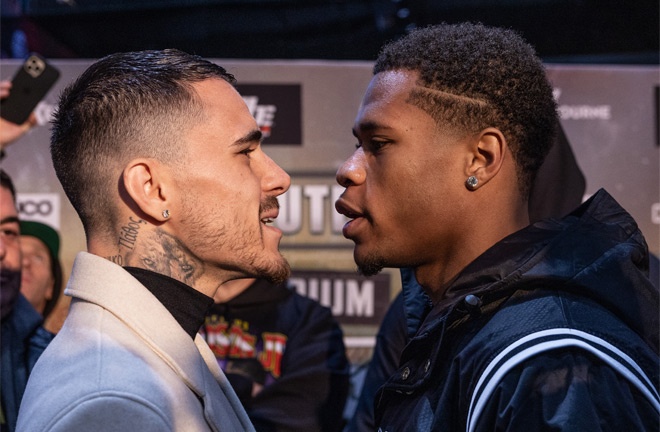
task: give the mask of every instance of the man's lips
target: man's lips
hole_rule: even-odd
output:
[[[273,222],[278,217],[279,213],[279,203],[276,197],[272,196],[268,196],[260,205],[260,219],[263,224],[268,224]]]
[[[349,218],[350,219],[354,219],[358,218],[363,217],[362,213],[349,203],[344,200],[345,199],[339,198],[335,204],[335,208],[337,212]]]
[[[364,213],[360,211],[354,206],[341,198],[334,204],[337,212],[351,219],[346,223],[342,229],[342,233],[345,237],[350,239],[355,237],[359,228],[365,217]]]
[[[260,219],[263,224],[268,224],[273,222],[277,218],[279,214],[279,210],[278,209],[275,209],[262,213]]]

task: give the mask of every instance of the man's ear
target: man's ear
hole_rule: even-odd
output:
[[[477,181],[475,186],[471,189],[477,189],[485,184],[497,175],[502,166],[507,148],[506,139],[500,130],[495,128],[486,128],[477,135],[475,137],[474,143],[466,169],[466,178],[475,177]]]
[[[158,222],[164,222],[169,216],[165,217],[164,212],[169,209],[167,197],[168,197],[167,177],[163,165],[152,159],[141,158],[130,161],[123,170],[123,180],[126,191],[135,204],[143,214]]]

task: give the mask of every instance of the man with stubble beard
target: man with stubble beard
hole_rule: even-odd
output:
[[[278,216],[277,197],[288,189],[291,178],[262,151],[260,130],[234,86],[235,78],[218,65],[175,49],[114,54],[97,61],[63,92],[54,118],[51,150],[55,170],[85,229],[88,251],[78,254],[65,293],[73,298],[66,323],[36,367],[29,382],[19,417],[19,431],[129,430],[150,431],[254,430],[205,341],[197,334],[215,294],[224,282],[242,277],[261,277],[276,283],[287,279],[290,267],[278,250],[282,232],[269,224]]]

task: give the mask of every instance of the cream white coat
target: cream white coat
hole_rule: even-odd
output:
[[[18,418],[18,431],[141,431],[254,431],[247,415],[205,341],[198,334],[193,341],[161,303],[141,284],[122,268],[101,257],[82,252],[77,256],[65,294],[73,297],[69,314],[62,329],[41,357],[30,377]]]

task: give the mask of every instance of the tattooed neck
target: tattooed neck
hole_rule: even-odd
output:
[[[174,278],[190,286],[194,286],[195,282],[201,274],[203,267],[200,261],[192,257],[191,253],[178,239],[158,228],[154,230],[143,230],[146,224],[144,220],[131,216],[125,225],[120,228],[118,238],[118,254],[107,258],[118,265],[142,268],[148,270]]]

